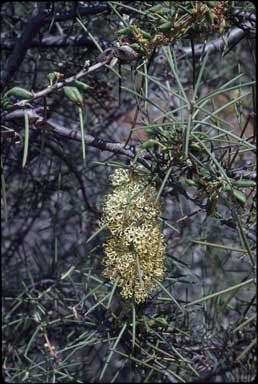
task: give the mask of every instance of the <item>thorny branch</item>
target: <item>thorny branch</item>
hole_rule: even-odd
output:
[[[126,143],[116,142],[109,142],[85,133],[84,137],[85,143],[90,146],[97,148],[103,151],[107,151],[116,154],[124,155],[128,158],[133,160],[137,154],[137,161],[150,170],[150,166],[147,160],[150,160],[149,154],[138,147],[134,145],[126,145]],[[40,107],[36,109],[27,109],[28,116],[31,124],[33,124],[36,129],[41,130],[45,130],[51,134],[53,134],[58,137],[63,137],[63,138],[76,141],[81,142],[82,138],[80,130],[70,129],[63,127],[53,119],[44,119],[40,114],[41,111],[42,113],[44,108]],[[193,201],[202,208],[205,209],[206,206],[202,204],[195,199],[191,198],[180,183],[171,176],[169,181],[177,193],[182,194],[187,199]],[[17,110],[10,113],[4,117],[4,121],[10,121],[23,118],[24,114],[24,110]],[[256,172],[250,172],[244,175],[245,178],[256,179]],[[251,229],[245,234],[249,239],[254,240],[254,235]],[[238,172],[231,171],[231,177],[238,179],[239,177]],[[225,222],[225,224],[231,227],[233,224],[230,222]]]
[[[99,62],[93,65],[88,68],[84,68],[78,73],[77,74],[70,77],[61,82],[56,83],[51,86],[46,87],[46,88],[36,93],[33,93],[33,96],[31,100],[30,98],[30,102],[35,100],[46,96],[49,94],[62,88],[75,80],[77,80],[94,71],[100,68],[106,64],[105,60],[104,62]],[[28,100],[25,99],[13,104],[12,109],[23,107],[28,104]]]
[[[199,57],[204,56],[209,50],[209,53],[220,51],[224,50],[225,44],[225,39],[221,37],[217,39],[206,44],[207,45],[202,44],[198,44],[194,45],[195,57]],[[228,49],[230,49],[248,33],[243,29],[236,27],[231,30],[228,35],[227,39],[227,43]],[[183,48],[179,47],[177,48],[182,52],[182,56],[179,58],[187,57],[192,55],[192,47]],[[249,31],[249,26],[251,26],[249,22],[247,25],[246,23],[246,30]]]
[[[74,130],[68,129],[60,125],[52,119],[45,119],[38,113],[44,109],[41,107],[37,109],[27,109],[28,114],[30,122],[34,125],[35,128],[42,129],[46,129],[56,135],[68,139],[78,141],[82,140],[81,134],[79,130]],[[132,158],[135,156],[136,151],[135,146],[127,146],[127,149],[125,148],[123,143],[108,142],[90,135],[86,134],[85,133],[84,138],[86,144],[97,148],[101,150],[105,150],[113,153],[125,155],[126,156]],[[17,110],[10,113],[4,117],[4,121],[9,121],[23,118],[24,114],[24,110]]]

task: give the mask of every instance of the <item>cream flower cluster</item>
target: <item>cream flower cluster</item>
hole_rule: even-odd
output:
[[[102,225],[106,225],[110,232],[111,236],[104,245],[104,249],[106,256],[104,260],[104,270],[103,275],[114,282],[118,277],[118,285],[121,289],[121,294],[124,299],[133,298],[136,303],[144,302],[150,293],[156,286],[156,280],[162,280],[164,275],[164,263],[165,245],[163,236],[161,233],[159,222],[160,206],[155,200],[156,194],[156,189],[151,185],[145,176],[141,174],[140,170],[117,169],[110,177],[111,182],[114,188],[112,193],[108,195],[105,201],[103,209]]]

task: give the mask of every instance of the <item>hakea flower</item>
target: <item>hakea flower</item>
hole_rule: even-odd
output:
[[[156,286],[158,281],[163,279],[164,275],[164,263],[165,245],[163,236],[160,229],[159,218],[161,209],[159,204],[156,200],[156,188],[150,184],[146,176],[142,174],[140,169],[118,169],[109,177],[114,188],[112,193],[107,196],[104,205],[103,210],[102,225],[105,225],[110,232],[111,236],[104,245],[104,249],[106,256],[103,263],[105,267],[103,275],[113,281],[118,281],[118,285],[121,289],[121,294],[124,299],[133,298],[136,303],[144,302],[151,292]]]

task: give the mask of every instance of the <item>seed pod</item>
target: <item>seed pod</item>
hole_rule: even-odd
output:
[[[191,179],[186,179],[185,181],[188,186],[196,186],[197,185],[195,181]]]
[[[158,30],[165,31],[171,29],[172,25],[172,22],[170,21],[168,21],[162,24],[158,27],[160,29]]]
[[[141,54],[144,54],[144,49],[139,45],[140,44],[134,43],[129,46],[137,52]]]
[[[13,87],[13,88],[6,92],[5,95],[6,96],[14,96],[21,99],[29,99],[33,98],[33,97],[32,93],[25,89],[20,87]]]
[[[117,31],[117,34],[120,35],[128,35],[132,33],[132,28],[130,27],[125,27],[127,28],[123,28]]]
[[[138,54],[137,53],[132,47],[127,45],[123,45],[123,46],[118,47],[115,49],[114,50],[114,56],[117,57],[122,64],[128,64],[137,59],[138,58]]]
[[[160,142],[154,139],[150,139],[146,141],[141,144],[141,148],[146,149],[150,147],[153,147],[155,145],[159,145],[162,143],[158,143]]]
[[[77,87],[66,86],[62,89],[64,89],[65,96],[70,100],[76,104],[80,106],[83,106],[83,97]]]
[[[102,52],[102,53],[98,55],[97,60],[99,62],[105,62],[107,63],[112,59],[113,55],[113,50],[114,52],[113,48],[107,48],[107,49]]]
[[[256,182],[252,180],[244,179],[240,180],[237,180],[232,182],[233,185],[239,187],[254,187],[256,186]]]
[[[224,187],[223,185],[223,189],[226,193],[227,192],[232,190],[232,187],[229,185],[225,185]]]
[[[236,199],[240,202],[244,204],[246,203],[246,196],[240,191],[231,187],[230,185],[227,185],[223,187],[223,190],[226,192],[232,192],[232,193]]]
[[[89,89],[90,88],[94,88],[85,83],[78,80],[76,80],[72,82],[71,85],[72,86],[73,86],[79,89],[80,90],[85,91]]]
[[[139,29],[142,34],[145,38],[150,39],[151,38],[151,34],[148,32],[141,29]]]
[[[233,194],[238,201],[243,204],[247,203],[246,202],[246,197],[241,191],[234,189],[232,190]]]

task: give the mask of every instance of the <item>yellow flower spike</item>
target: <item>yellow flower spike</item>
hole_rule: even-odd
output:
[[[105,268],[102,275],[114,282],[118,276],[119,280],[118,286],[121,288],[121,296],[125,299],[133,298],[136,303],[142,303],[147,299],[150,293],[157,285],[156,281],[164,278],[164,266],[165,244],[163,236],[160,229],[159,218],[161,209],[159,204],[155,200],[157,194],[155,187],[150,184],[146,177],[142,175],[136,170],[132,171],[127,169],[118,169],[110,176],[110,180],[113,186],[113,192],[106,197],[103,209],[102,225],[106,225],[110,232],[111,236],[104,245],[105,258],[103,262]]]

